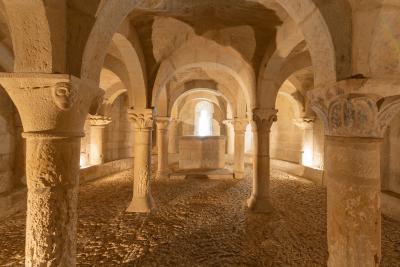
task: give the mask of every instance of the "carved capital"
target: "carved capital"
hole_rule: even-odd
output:
[[[157,130],[168,130],[168,128],[171,122],[171,117],[163,117],[159,116],[156,118],[156,122]]]
[[[387,127],[392,119],[400,110],[400,96],[377,95],[380,92],[385,92],[385,87],[389,87],[393,84],[386,81],[379,82],[366,79],[351,79],[349,80],[341,81],[324,87],[315,89],[309,93],[310,102],[313,109],[323,120],[326,134],[332,136],[357,137],[363,137],[382,138]]]
[[[273,122],[277,121],[277,115],[276,115],[278,111],[275,109],[254,109],[253,112],[253,117],[254,125],[257,130],[257,132],[269,132]]]
[[[24,73],[0,73],[0,85],[4,87],[7,92],[18,109],[26,136],[32,136],[35,132],[41,136],[81,136],[83,133],[83,126],[90,107],[94,98],[100,94],[100,89],[89,82],[70,75],[62,74],[46,74]]]
[[[109,117],[104,116],[100,115],[92,115],[89,117],[89,121],[91,126],[100,127],[104,127],[111,123],[111,118]]]
[[[250,122],[247,119],[243,118],[235,118],[232,123],[233,123],[235,133],[244,133],[246,130],[247,124]]]
[[[135,129],[140,131],[143,130],[152,130],[153,126],[154,114],[154,110],[152,109],[130,109],[129,111],[128,109],[128,115],[129,119],[133,122]]]

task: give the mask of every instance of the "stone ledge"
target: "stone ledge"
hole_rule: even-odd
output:
[[[383,214],[395,220],[400,221],[400,195],[390,191],[382,191],[381,198],[381,210]]]
[[[271,159],[271,168],[286,172],[287,173],[292,175],[297,176],[310,180],[316,184],[325,186],[324,175],[324,171],[322,170],[316,169],[298,164],[296,163],[285,161],[277,159]]]
[[[126,158],[124,159],[116,160],[104,163],[104,164],[85,167],[80,169],[80,184],[83,184],[90,181],[106,176],[110,175],[129,169],[133,168],[133,163],[134,159],[132,158]]]

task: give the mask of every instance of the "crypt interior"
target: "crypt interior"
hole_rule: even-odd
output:
[[[400,266],[400,94],[400,0],[49,0],[0,0],[0,266],[328,266],[333,267]]]

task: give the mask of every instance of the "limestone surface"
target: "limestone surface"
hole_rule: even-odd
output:
[[[153,195],[158,209],[149,214],[138,214],[126,213],[125,209],[131,200],[132,188],[132,177],[131,170],[88,183],[80,188],[79,216],[77,240],[77,266],[326,266],[327,259],[326,230],[326,189],[310,182],[275,170],[271,174],[271,198],[275,211],[270,214],[254,214],[247,211],[243,203],[250,193],[251,171],[247,165],[245,179],[241,180],[174,179],[166,180],[157,180],[152,183]],[[25,214],[20,213],[2,221],[0,225],[0,266],[22,266],[24,261]],[[400,257],[400,224],[383,216],[382,253],[382,266],[398,266]]]

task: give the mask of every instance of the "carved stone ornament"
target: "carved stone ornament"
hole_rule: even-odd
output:
[[[278,111],[279,110],[273,109],[254,109],[253,112],[253,117],[254,125],[257,129],[257,131],[265,132],[269,132],[273,122],[277,121],[277,117],[276,115]]]
[[[382,138],[387,127],[393,118],[400,110],[400,96],[384,96],[373,93],[373,87],[378,92],[379,85],[376,83],[368,84],[366,79],[361,79],[361,81],[342,81],[325,88],[315,89],[309,93],[311,107],[319,116],[324,121],[325,133],[332,136],[359,137],[365,137]],[[380,89],[383,87],[389,83],[382,83]]]
[[[156,123],[158,131],[159,130],[167,130],[169,125],[171,121],[171,117],[162,117],[160,116],[156,118]]]
[[[246,129],[247,125],[250,122],[247,119],[243,118],[235,118],[233,121],[234,131],[237,132],[242,132],[244,133]]]
[[[144,129],[152,129],[153,127],[153,122],[154,114],[153,109],[131,109],[129,110],[128,111],[128,116],[129,118],[134,124],[135,129],[141,130]]]
[[[91,115],[89,119],[91,127],[92,126],[105,126],[109,124],[112,121],[110,117],[108,117],[100,115]]]
[[[77,89],[71,83],[65,82],[59,82],[55,84],[55,85],[52,89],[52,95],[54,102],[59,109],[67,111],[75,104],[78,95],[77,93]]]

